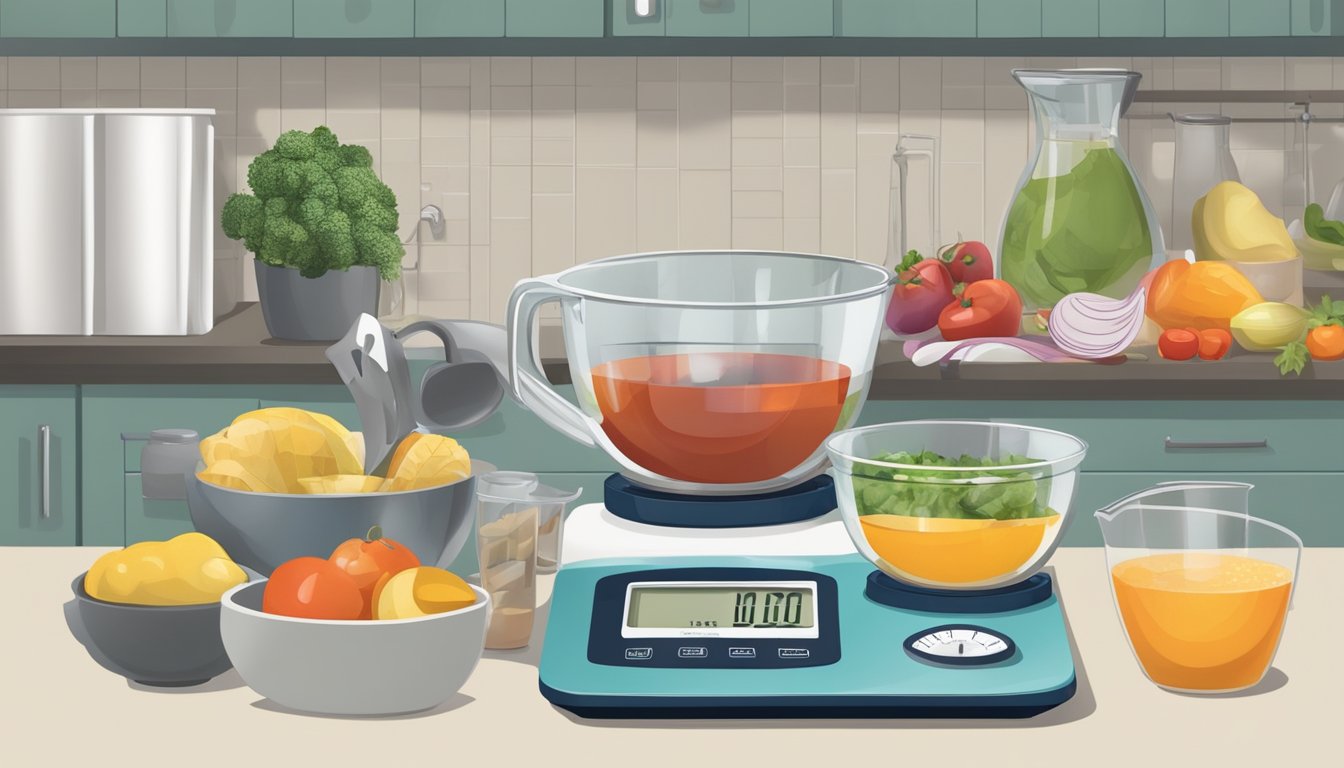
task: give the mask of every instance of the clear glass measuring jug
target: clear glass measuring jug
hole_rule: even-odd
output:
[[[1295,589],[1302,545],[1300,538],[1282,525],[1248,515],[1251,484],[1224,482],[1175,482],[1159,484],[1119,500],[1095,513],[1103,535],[1111,586],[1119,617],[1132,650],[1146,676],[1161,687],[1183,692],[1214,693],[1241,690],[1257,685],[1272,665]]]
[[[1048,70],[1016,69],[1012,75],[1027,91],[1035,118],[1035,147],[1006,215],[1000,252],[999,274],[1020,292],[1025,313],[1051,307],[1066,294],[1083,291],[1119,298],[1130,295],[1143,275],[1166,260],[1159,221],[1119,142],[1117,123],[1138,85],[1139,73],[1122,70],[1092,69]]]

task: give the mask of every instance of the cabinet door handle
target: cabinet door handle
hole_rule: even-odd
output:
[[[649,18],[655,15],[656,9],[656,0],[632,0],[634,15],[639,18]]]
[[[1166,450],[1179,449],[1245,449],[1268,448],[1270,443],[1267,438],[1257,440],[1235,441],[1178,441],[1169,436],[1164,439],[1164,446]]]
[[[50,518],[51,486],[51,457],[50,453],[51,443],[51,429],[49,425],[39,425],[40,451],[40,470],[41,478],[40,501],[40,516],[45,519]]]

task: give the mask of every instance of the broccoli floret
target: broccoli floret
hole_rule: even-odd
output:
[[[384,281],[399,277],[404,249],[397,234],[396,195],[374,174],[370,152],[361,145],[343,145],[327,127],[320,126],[311,132],[291,131],[282,134],[272,149],[255,158],[248,168],[248,181],[253,193],[232,195],[223,208],[220,222],[225,235],[244,244],[262,263],[297,268],[304,277],[319,277],[329,269],[344,270],[356,265],[376,267]]]

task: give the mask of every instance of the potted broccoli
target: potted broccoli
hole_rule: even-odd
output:
[[[255,257],[259,298],[268,330],[274,338],[301,340],[335,340],[341,338],[361,313],[376,314],[381,281],[398,279],[404,250],[397,233],[398,218],[394,193],[374,175],[370,152],[360,145],[342,145],[329,129],[322,125],[311,132],[289,131],[279,137],[273,148],[255,158],[247,169],[252,194],[233,194],[222,209],[221,224],[225,236],[242,242]]]

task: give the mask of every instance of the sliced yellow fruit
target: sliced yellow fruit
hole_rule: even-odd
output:
[[[1214,186],[1193,208],[1191,224],[1197,259],[1201,260],[1218,259],[1246,262],[1265,262],[1291,260],[1297,256],[1297,250],[1282,219],[1273,215],[1252,190],[1235,181],[1224,181]]]
[[[246,573],[232,561],[218,543],[203,534],[192,532],[164,542],[142,542],[102,556],[93,564],[85,578],[85,589],[91,597],[105,601],[141,605],[186,605],[216,602],[225,591],[247,580]]]
[[[250,468],[235,460],[225,459],[214,463],[206,469],[197,473],[198,478],[210,484],[241,491],[265,493],[283,493],[287,491],[287,486],[278,471],[267,473],[267,477],[259,477]]]
[[[385,480],[381,477],[364,475],[326,475],[328,476],[308,477],[300,478],[298,481],[305,494],[334,494],[367,493],[379,492]]]
[[[380,589],[374,599],[373,618],[383,620],[412,618],[457,610],[473,605],[476,601],[476,594],[467,583],[455,574],[429,565],[404,570],[392,576]]]
[[[447,485],[471,475],[470,457],[466,450],[452,438],[433,434],[414,433],[403,439],[396,449],[389,465],[390,490],[402,491]]]

